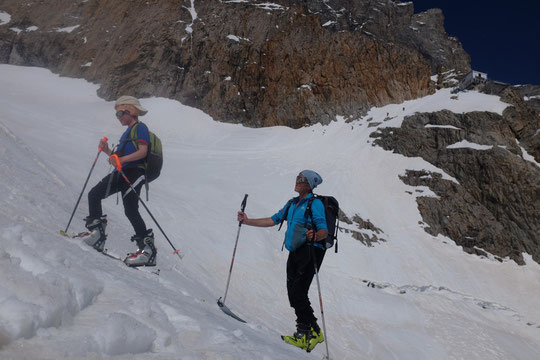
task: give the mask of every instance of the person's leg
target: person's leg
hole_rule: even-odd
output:
[[[97,184],[89,191],[88,196],[89,210],[89,214],[88,219],[92,220],[101,218],[102,214],[102,210],[101,201],[108,196],[117,192],[118,190],[117,186],[118,180],[118,173],[112,172],[106,176]],[[109,187],[109,192],[107,195],[107,190]]]
[[[290,255],[287,265],[287,286],[290,305],[294,308],[299,328],[310,330],[312,327],[318,332],[320,330],[317,324],[317,319],[314,315],[314,311],[309,300],[308,293],[311,284],[315,273],[312,255],[314,256],[318,270],[322,263],[325,254],[325,250],[315,247],[304,245]]]
[[[90,190],[88,195],[89,207],[89,214],[85,220],[86,222],[86,227],[90,232],[81,238],[81,240],[98,251],[103,251],[106,239],[106,235],[105,231],[107,224],[107,219],[102,213],[101,201],[108,196],[118,191],[117,184],[118,174],[113,172],[109,174]]]
[[[140,169],[135,168],[131,169],[126,169],[124,172],[131,183],[136,192],[135,194],[130,186],[121,176],[119,186],[123,199],[124,211],[126,216],[130,222],[134,229],[136,236],[143,237],[146,235],[147,229],[144,221],[139,211],[139,197],[136,195],[140,195],[142,187],[144,184],[144,180],[141,176],[145,173]]]
[[[124,262],[129,266],[155,266],[157,251],[154,245],[154,236],[151,229],[147,229],[143,219],[139,212],[139,198],[144,181],[144,171],[140,169],[135,168],[125,172],[126,176],[130,181],[132,186],[128,184],[122,179],[122,191],[125,214],[133,226],[135,233],[131,240],[137,242],[138,251],[129,255]],[[136,193],[132,192],[134,188]]]

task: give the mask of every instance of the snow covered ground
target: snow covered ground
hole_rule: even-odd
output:
[[[404,116],[419,112],[447,109],[460,113],[475,110],[501,112],[507,106],[496,97],[469,91],[452,100],[448,89],[425,98],[372,110],[362,121],[347,123],[341,119],[327,126],[315,126],[294,130],[283,127],[256,129],[215,122],[203,112],[160,97],[141,100],[150,113],[142,119],[164,141],[165,163],[161,177],[151,184],[149,208],[176,247],[186,256],[180,261],[141,206],[147,224],[155,229],[160,275],[127,267],[71,239],[62,237],[57,233],[65,227],[103,136],[116,142],[123,130],[114,116],[113,104],[96,97],[97,86],[78,79],[61,78],[43,69],[0,65],[0,273],[0,359],[322,359],[326,349],[320,344],[310,355],[283,343],[278,335],[294,332],[294,315],[287,302],[285,283],[286,252],[280,252],[283,232],[243,226],[226,305],[248,322],[244,325],[220,311],[215,300],[223,296],[237,229],[236,212],[245,193],[249,194],[246,212],[253,217],[271,216],[293,195],[295,175],[306,167],[318,171],[325,179],[317,192],[336,196],[348,217],[357,214],[383,230],[385,241],[369,248],[341,232],[338,254],[328,251],[320,274],[331,359],[540,359],[540,266],[526,256],[527,266],[468,255],[447,238],[430,236],[422,229],[415,199],[420,193],[398,180],[407,168],[442,172],[420,159],[406,158],[371,145],[369,119],[384,126],[399,126]],[[129,239],[133,232],[114,195],[103,202],[109,221],[107,247],[111,253],[122,255],[135,249]],[[87,208],[86,193],[71,226],[72,231],[82,231]],[[110,170],[102,154],[89,183],[89,189]],[[311,300],[318,311],[315,281],[311,290]]]

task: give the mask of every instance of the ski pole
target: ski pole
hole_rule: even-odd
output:
[[[137,195],[139,201],[144,207],[154,222],[158,227],[161,232],[174,250],[173,254],[177,254],[181,260],[183,256],[179,252],[181,251],[176,249],[163,230],[149,209],[143,201],[135,190],[132,184],[127,177],[123,171],[122,166],[119,160],[118,155],[114,154],[109,157],[114,160],[116,164],[115,166],[124,179],[128,184],[133,192]]]
[[[320,303],[321,316],[323,327],[323,331],[325,339],[326,351],[326,359],[329,360],[328,336],[327,335],[325,321],[323,306],[322,297],[319,278],[317,266],[315,259],[313,250],[313,246],[311,246],[310,252],[311,250],[313,260],[316,278],[318,290],[319,303]]]
[[[324,313],[323,306],[322,297],[319,278],[317,265],[314,251],[312,246],[310,246],[310,256],[313,261],[316,278],[320,308],[321,314],[321,318],[323,326],[323,332],[325,339],[326,350],[326,354],[325,359],[329,360],[329,354],[328,341],[326,329]],[[316,227],[313,224],[308,223],[307,229],[310,230]]]
[[[223,299],[222,304],[226,304],[225,303],[230,282],[233,266],[235,258],[235,253],[236,253],[239,236],[240,231],[242,223],[242,221],[239,221],[237,234],[236,237],[235,244],[232,257],[230,268],[227,281],[225,293]],[[241,211],[244,212],[246,206],[248,194],[245,194],[245,196],[241,204]]]
[[[73,218],[75,212],[77,208],[83,194],[88,182],[92,172],[102,151],[102,147],[98,147],[98,152],[95,159],[94,160],[89,173],[83,186],[83,188],[78,198],[72,213],[65,230],[62,232],[64,235],[67,234],[68,229]],[[108,141],[108,139],[105,135],[102,140],[104,141]]]

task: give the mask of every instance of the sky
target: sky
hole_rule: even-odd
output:
[[[465,50],[471,57],[472,69],[488,73],[489,79],[515,84],[531,84],[540,85],[540,1],[535,0],[495,1],[447,0],[413,0],[415,12],[421,12],[431,8],[441,8],[445,17],[445,29],[449,34],[458,38]]]
[[[0,65],[0,274],[0,360],[92,360],[245,360],[322,359],[326,346],[318,345],[310,355],[283,343],[279,335],[294,332],[294,314],[287,300],[285,278],[287,251],[280,252],[284,232],[242,225],[226,305],[248,323],[244,324],[222,313],[215,302],[223,295],[238,227],[236,213],[245,194],[249,194],[246,211],[252,217],[270,216],[294,196],[294,179],[302,168],[316,169],[325,179],[316,192],[335,196],[349,219],[356,214],[381,229],[384,241],[367,247],[344,232],[339,233],[339,253],[327,252],[319,274],[331,360],[398,360],[467,359],[540,359],[540,313],[537,296],[540,291],[540,266],[525,254],[526,266],[468,254],[446,237],[429,235],[422,226],[416,196],[436,196],[429,188],[408,186],[398,178],[409,168],[448,174],[417,157],[408,158],[372,145],[370,134],[382,127],[399,127],[406,116],[445,109],[455,112],[486,111],[501,113],[508,106],[497,97],[472,91],[455,96],[446,88],[426,97],[371,109],[363,120],[350,123],[341,118],[327,126],[317,125],[295,129],[278,127],[256,129],[213,121],[209,115],[169,99],[157,98],[141,99],[142,105],[150,111],[143,120],[163,141],[165,161],[161,176],[151,184],[148,207],[183,257],[180,261],[144,209],[140,211],[147,224],[155,229],[159,277],[147,269],[135,270],[100,254],[78,240],[60,237],[95,156],[99,139],[105,135],[114,143],[123,131],[114,115],[114,104],[96,96],[98,85],[56,75],[45,69]],[[102,202],[108,218],[106,249],[119,257],[136,247],[129,239],[133,231],[114,195]],[[68,232],[82,231],[88,205],[84,195]],[[98,160],[85,193],[110,170],[103,154]],[[319,321],[316,280],[309,293]],[[452,146],[487,151],[477,145],[463,142]],[[371,128],[368,120],[390,118]],[[360,230],[353,224],[339,223],[343,229]],[[370,237],[376,233],[365,229],[359,231]]]

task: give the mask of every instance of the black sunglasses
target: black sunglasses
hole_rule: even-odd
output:
[[[130,111],[128,110],[120,110],[116,112],[116,117],[119,119],[125,114],[131,115]]]
[[[298,176],[296,178],[296,182],[299,183],[308,183],[308,179],[304,177]]]

